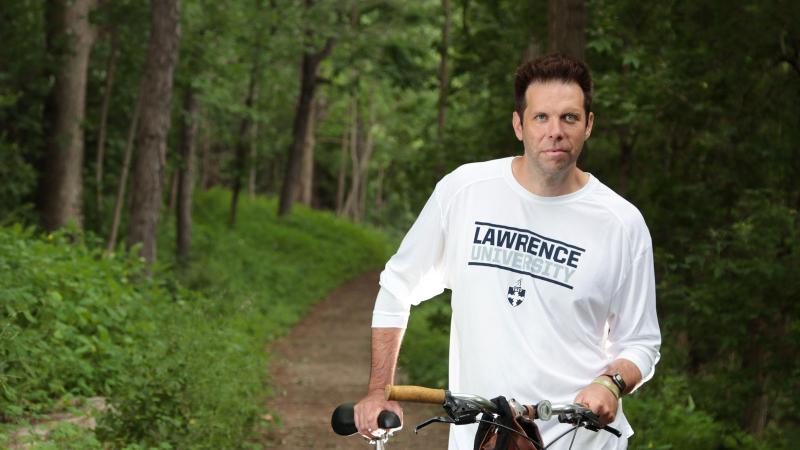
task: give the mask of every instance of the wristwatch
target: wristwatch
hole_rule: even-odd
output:
[[[609,377],[612,381],[619,389],[621,396],[625,391],[627,385],[619,372],[614,373],[607,373],[602,375]]]

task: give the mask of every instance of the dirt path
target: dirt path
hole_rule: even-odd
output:
[[[272,347],[272,361],[270,368],[275,395],[267,406],[281,418],[282,426],[265,436],[266,448],[295,449],[371,449],[360,437],[341,437],[332,432],[330,426],[330,414],[338,404],[359,399],[365,390],[369,374],[370,351],[369,347],[371,312],[378,286],[378,272],[373,272],[362,276],[338,288],[321,301],[287,336],[277,341]],[[440,408],[408,404],[404,406],[405,418],[405,429],[395,435],[388,446],[390,450],[421,449],[447,449],[447,426],[432,425],[415,435],[412,428],[426,418],[443,413]]]

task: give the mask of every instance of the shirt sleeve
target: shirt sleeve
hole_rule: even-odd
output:
[[[380,277],[380,289],[373,312],[372,328],[388,327],[406,328],[411,305],[415,305],[444,291],[444,228],[443,211],[439,198],[440,181],[413,225],[404,238],[398,250],[387,263]]]
[[[642,380],[634,389],[652,378],[656,364],[660,358],[661,336],[656,311],[656,296],[652,246],[648,241],[648,245],[634,257],[626,275],[615,296],[609,321],[609,350],[614,359],[626,359],[634,363],[642,373]]]

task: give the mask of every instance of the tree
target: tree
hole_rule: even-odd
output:
[[[587,20],[585,0],[548,0],[548,49],[550,53],[557,52],[563,53],[581,60],[585,60],[585,52],[586,42],[585,33]]]
[[[255,59],[249,79],[247,95],[245,102],[245,106],[244,117],[242,118],[238,136],[236,138],[236,146],[232,187],[231,203],[228,224],[231,228],[235,225],[238,202],[248,167],[248,157],[251,152],[251,143],[255,136],[255,122],[252,117],[252,111],[257,99],[257,84],[260,68],[260,55],[256,52]]]
[[[39,206],[43,225],[48,231],[60,228],[71,220],[82,226],[82,193],[83,181],[82,174],[84,155],[84,135],[82,125],[85,113],[85,105],[87,70],[91,49],[96,37],[95,30],[88,17],[96,4],[96,0],[52,0],[47,3],[47,48],[60,68],[55,74],[55,83],[49,95],[45,111],[45,131],[47,142],[39,188]]]
[[[287,158],[288,162],[285,172],[280,198],[278,214],[283,217],[290,212],[295,198],[302,165],[302,161],[308,129],[311,120],[312,106],[316,92],[318,82],[317,77],[320,64],[332,51],[335,41],[332,37],[328,37],[320,50],[305,50],[302,54],[300,76],[300,91],[294,117],[292,145],[288,149]],[[311,27],[307,25],[305,35],[306,41],[310,46],[313,39]],[[305,0],[305,9],[310,9],[313,5],[313,0]]]
[[[162,199],[162,186],[167,134],[170,126],[170,110],[174,71],[177,63],[180,32],[179,0],[150,0],[151,32],[144,72],[141,103],[141,118],[137,132],[136,145],[137,150],[135,159],[133,177],[133,193],[131,202],[128,247],[142,243],[141,255],[151,264],[156,258],[156,237]]]
[[[438,112],[438,137],[441,139],[445,129],[447,108],[447,98],[449,87],[449,54],[450,40],[451,10],[449,0],[442,0],[442,7],[444,14],[444,18],[441,33],[439,75],[439,89]]]
[[[195,160],[199,122],[199,102],[194,88],[190,86],[185,93],[180,148],[180,159],[178,171],[178,185],[176,215],[176,253],[177,261],[183,266],[187,266],[190,254],[192,226],[192,199],[195,182]]]

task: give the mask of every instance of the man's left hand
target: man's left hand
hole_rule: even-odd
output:
[[[575,398],[575,402],[585,405],[599,416],[599,420],[602,425],[606,425],[610,423],[615,419],[618,408],[618,401],[609,389],[599,384],[592,383],[579,392]]]

